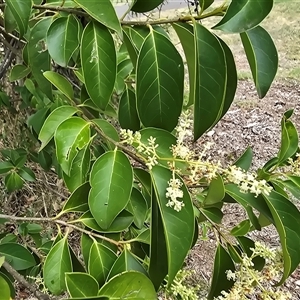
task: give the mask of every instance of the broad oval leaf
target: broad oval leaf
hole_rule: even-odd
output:
[[[154,288],[152,283],[148,277],[141,273],[133,271],[129,271],[118,275],[114,277],[109,281],[101,288],[99,292],[99,296],[104,296],[111,300],[115,299],[130,300],[137,300],[135,299],[144,300],[156,300],[157,298],[156,292]]]
[[[207,195],[204,202],[204,205],[212,205],[221,202],[225,195],[225,190],[224,186],[223,179],[218,173],[217,176],[214,178],[212,180],[209,186]]]
[[[98,23],[90,22],[86,27],[83,33],[81,44],[81,60],[84,79],[87,91],[91,99],[100,109],[105,110],[106,106],[107,106],[113,91],[116,78],[117,69],[116,52],[115,45],[112,36],[107,28]],[[89,3],[94,1],[92,1],[84,2]],[[97,6],[102,7],[98,3]]]
[[[273,6],[273,0],[266,0],[262,1],[254,0],[241,0],[237,1],[231,1],[225,15],[218,24],[213,27],[213,28],[232,33],[240,33],[246,31],[255,27],[269,14]]]
[[[266,30],[259,26],[258,26],[250,30],[240,34],[241,38],[244,48],[251,70],[252,74],[256,87],[259,97],[262,98],[266,95],[275,77],[278,67],[278,54],[276,48],[272,39]]]
[[[55,132],[54,137],[56,148],[57,161],[58,161],[63,171],[68,175],[70,175],[70,172],[73,161],[79,151],[85,148],[89,142],[91,133],[90,130],[90,124],[81,118],[77,117],[71,117],[60,124],[57,128]]]
[[[39,151],[41,151],[50,141],[54,135],[55,132],[59,125],[76,113],[78,110],[77,108],[70,106],[61,106],[57,108],[47,117],[47,118],[41,129],[38,137],[42,144]]]
[[[166,206],[169,200],[166,196],[168,186],[168,182],[172,177],[172,172],[166,168],[157,165],[152,168],[151,173],[152,180],[156,197],[156,199],[163,226],[166,243],[166,247],[168,260],[168,284],[170,285],[173,281],[177,273],[181,267],[193,241],[194,235],[194,211],[190,196],[188,191],[181,179],[177,178],[184,185],[180,188],[183,192],[183,198],[179,198],[178,201],[182,201],[184,205],[180,211],[175,211],[174,208]],[[151,260],[155,258],[150,256],[150,265],[152,264]]]
[[[66,273],[65,276],[67,290],[71,297],[77,298],[82,297],[90,297],[97,296],[99,288],[99,285],[97,281],[90,275],[85,273],[73,272],[71,273]]]
[[[11,292],[10,287],[7,282],[1,274],[0,277],[0,284],[1,296],[1,300],[11,300]]]
[[[133,171],[130,163],[126,155],[120,151],[108,151],[97,159],[92,168],[90,176],[90,183],[92,188],[89,195],[89,205],[91,213],[101,228],[108,229],[118,214],[125,208],[129,201],[133,182]]]
[[[67,236],[57,242],[51,249],[46,258],[43,269],[43,276],[45,284],[49,291],[55,295],[59,295],[65,291],[66,289],[65,277],[65,273],[72,272],[72,263],[68,243]]]
[[[0,164],[0,174],[4,174],[8,172],[13,169],[14,169],[15,166],[10,162],[8,161],[1,161]]]
[[[196,49],[196,65],[195,90],[191,92],[195,93],[194,100],[194,140],[196,140],[208,129],[215,124],[222,116],[226,96],[227,74],[227,68],[224,50],[218,38],[202,25],[195,22],[194,27],[194,33]]]
[[[231,229],[230,233],[234,236],[243,236],[247,234],[250,230],[251,226],[251,224],[250,220],[246,219],[248,220],[244,220],[237,225],[233,228]]]
[[[5,256],[5,260],[16,270],[23,270],[27,269],[36,265],[36,262],[32,254],[23,246],[19,244],[10,242],[8,243],[1,243],[0,246],[0,254],[1,256]]]
[[[137,66],[136,84],[137,110],[141,121],[144,126],[160,128],[170,131],[174,129],[178,122],[178,118],[181,112],[183,103],[183,91],[184,71],[182,58],[171,41],[163,35],[153,30],[149,33],[143,44],[138,57]]]
[[[59,65],[63,67],[67,66],[73,54],[78,47],[79,43],[78,38],[79,28],[78,19],[71,14],[67,17],[60,17],[53,21],[49,28],[47,32],[47,44],[49,53],[53,60]]]
[[[139,13],[142,13],[150,11],[154,9],[160,5],[165,1],[163,0],[150,0],[146,1],[142,0],[136,0],[132,8],[131,7],[131,11]]]
[[[90,1],[82,0],[72,0],[75,2],[82,8],[91,16],[99,22],[105,26],[115,31],[120,35],[118,36],[122,36],[122,29],[114,8],[110,0],[101,0],[100,4],[98,0],[88,0]]]
[[[4,2],[8,5],[8,6],[18,26],[19,31],[20,35],[20,39],[26,33],[31,12],[32,5],[32,1],[30,0],[8,0]]]

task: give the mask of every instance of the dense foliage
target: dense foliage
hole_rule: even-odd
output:
[[[211,287],[206,299],[227,299],[234,294],[240,297],[261,286],[259,277],[268,280],[263,270],[269,270],[278,280],[278,285],[283,284],[300,263],[300,213],[289,198],[300,197],[300,155],[297,131],[290,119],[292,111],[285,112],[281,124],[282,135],[279,153],[257,171],[251,170],[252,152],[250,148],[233,164],[224,165],[209,155],[210,143],[204,143],[197,149],[190,146],[220,121],[231,106],[237,86],[237,72],[232,51],[218,35],[219,31],[240,35],[259,98],[265,97],[276,74],[278,63],[277,51],[268,32],[259,25],[272,9],[273,1],[244,0],[221,3],[213,0],[201,0],[194,4],[192,13],[177,18],[161,19],[155,14],[145,21],[129,20],[117,16],[113,3],[109,0],[66,0],[62,1],[20,0],[1,1],[1,44],[8,54],[6,67],[9,71],[9,79],[14,85],[14,91],[22,101],[21,107],[31,112],[27,124],[40,147],[37,152],[20,149],[2,149],[3,160],[0,164],[6,187],[9,192],[22,188],[24,181],[35,181],[35,175],[26,163],[28,158],[40,164],[45,171],[54,170],[63,180],[71,194],[58,215],[46,218],[37,217],[0,215],[2,224],[8,221],[18,224],[19,235],[12,235],[3,224],[0,236],[0,289],[4,300],[14,297],[13,276],[28,288],[40,299],[46,299],[51,295],[63,295],[71,299],[156,299],[163,288],[184,299],[198,299],[193,293],[183,292],[178,289],[178,278],[186,257],[198,238],[199,224],[211,228],[216,236],[217,247]],[[274,224],[280,238],[282,253],[276,253],[250,239],[247,233]],[[244,209],[246,219],[232,228],[222,227],[223,209],[228,204],[236,203]],[[129,1],[127,14],[148,12],[160,5],[164,0],[146,1]],[[57,225],[56,237],[52,240],[44,235],[45,223],[49,226]],[[264,299],[280,299],[282,293],[261,289]],[[80,234],[80,241],[72,248],[69,239],[69,229]],[[205,27],[201,21],[211,17],[219,17],[212,29]],[[1,92],[1,105],[10,106],[9,96]],[[181,44],[175,46],[175,34]]]

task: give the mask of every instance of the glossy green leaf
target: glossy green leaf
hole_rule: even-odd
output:
[[[71,83],[63,76],[55,72],[51,71],[46,71],[48,72],[44,72],[43,74],[47,80],[53,84],[59,91],[69,99],[72,101],[74,100],[74,92]]]
[[[84,273],[72,272],[74,273],[66,273],[65,276],[67,290],[71,297],[77,298],[82,297],[90,297],[97,296],[99,288],[99,284],[98,283],[91,275]]]
[[[135,94],[132,89],[126,88],[124,92],[121,97],[119,107],[118,115],[118,119],[120,124],[123,129],[129,129],[133,131],[138,131],[140,128],[140,122],[137,111],[136,104],[136,99]]]
[[[203,215],[207,218],[213,222],[217,224],[221,224],[221,222],[223,217],[223,213],[220,208],[214,207],[209,207],[207,208],[201,208],[200,210]],[[199,221],[200,223],[200,220]]]
[[[108,29],[99,23],[90,22],[85,28],[82,38],[81,45],[81,60],[84,79],[87,91],[91,99],[95,104],[104,111],[108,103],[113,92],[117,69],[116,60],[116,50],[112,36]],[[96,7],[102,7],[98,3]],[[93,1],[84,2],[89,3],[93,3]],[[104,0],[106,1],[111,2],[108,0]]]
[[[129,271],[118,275],[114,277],[101,288],[99,292],[99,296],[104,296],[111,300],[117,299],[128,300],[156,300],[157,298],[156,292],[154,288],[152,283],[148,277],[141,273],[133,271]]]
[[[125,248],[124,250],[115,262],[110,271],[108,276],[107,281],[113,277],[117,275],[126,271],[135,271],[146,274],[147,276],[147,272],[141,264],[134,256],[130,251]]]
[[[249,146],[246,150],[238,159],[234,164],[235,165],[240,168],[246,171],[248,171],[252,163],[253,156],[253,152],[251,148]]]
[[[300,226],[300,213],[296,206],[287,199],[280,194],[274,191],[272,191],[268,196],[264,194],[264,198],[271,212],[274,219],[274,224],[279,234],[281,246],[282,246],[284,265],[284,271],[281,279],[278,285],[281,285],[288,277],[298,266],[300,262],[300,255],[299,251],[300,245],[300,234],[299,230]]]
[[[142,13],[150,11],[156,8],[163,3],[164,0],[150,0],[146,1],[140,0],[136,0],[132,8],[131,9],[133,12]]]
[[[9,286],[7,282],[1,274],[0,276],[0,286],[1,294],[0,299],[3,300],[11,300],[11,291]]]
[[[126,79],[130,74],[133,68],[133,65],[130,59],[125,59],[125,60],[119,63],[117,67],[117,72],[115,86],[115,90],[118,95],[120,95],[124,90],[126,86],[126,82],[125,81]]]
[[[139,190],[135,188],[133,188],[131,192],[130,200],[127,206],[127,210],[133,214],[134,218],[134,224],[135,224],[137,228],[142,228],[146,219],[146,218],[148,207],[145,199]]]
[[[0,254],[1,256],[5,256],[5,260],[16,270],[23,270],[27,269],[36,265],[35,259],[34,258],[32,254],[23,246],[19,244],[10,242],[8,243],[4,243],[0,244]]]
[[[259,26],[255,27],[255,28],[245,32],[240,35],[249,64],[259,97],[262,98],[266,95],[269,89],[276,74],[278,67],[278,54],[276,48],[272,39],[266,30]]]
[[[47,117],[47,118],[39,134],[39,139],[42,143],[41,148],[40,146],[40,151],[48,144],[54,135],[55,132],[59,125],[76,113],[78,110],[77,108],[70,106],[61,106],[57,108]]]
[[[4,27],[6,31],[7,32],[11,33],[15,30],[16,30],[18,26],[11,11],[8,6],[5,6],[4,11]]]
[[[250,220],[244,220],[241,222],[233,228],[231,229],[230,233],[234,236],[243,236],[247,234],[250,230],[251,226],[251,224]]]
[[[94,242],[92,238],[86,234],[82,233],[80,241],[81,252],[83,257],[84,263],[86,267],[87,270],[88,266],[88,263],[90,255],[90,251],[91,247],[92,246]]]
[[[91,156],[91,152],[88,144],[86,147],[79,151],[77,155],[75,156],[70,172],[70,176],[64,173],[63,176],[65,183],[71,193],[81,185],[86,182],[89,169],[90,169]]]
[[[195,101],[194,106],[194,140],[198,139],[202,134],[212,126],[221,118],[226,97],[227,73],[227,69],[225,55],[223,48],[217,37],[201,24],[195,23],[194,26],[194,34],[196,49],[196,72],[193,96]]]
[[[89,259],[88,264],[88,268],[89,274],[93,276],[101,286],[105,282],[110,270],[117,258],[117,255],[110,249],[102,244],[98,243],[94,240],[93,244],[90,249]]]
[[[122,36],[122,30],[117,16],[114,8],[110,0],[101,0],[100,4],[98,0],[88,0],[90,1],[82,0],[73,0],[91,16],[99,22],[105,26],[115,31],[121,36]]]
[[[86,182],[81,185],[75,190],[73,192],[65,204],[62,210],[64,213],[67,212],[86,212],[88,209],[88,195],[90,188],[89,182]]]
[[[32,170],[27,167],[21,167],[18,171],[18,173],[24,180],[32,182],[36,180],[35,174],[34,174]]]
[[[270,12],[273,6],[273,0],[266,0],[262,1],[252,0],[241,0],[237,1],[231,1],[225,15],[218,24],[213,27],[213,28],[232,33],[239,33],[253,28],[257,26]]]
[[[30,67],[24,66],[26,65],[16,64],[18,65],[14,65],[10,72],[9,79],[11,82],[19,80],[27,76],[31,71]]]
[[[219,244],[217,248],[215,256],[213,274],[212,278],[211,287],[209,294],[207,297],[208,300],[211,300],[221,295],[221,291],[229,292],[227,291],[233,286],[234,282],[235,281],[228,281],[226,273],[229,269],[230,270],[234,272],[235,271],[235,267],[233,262],[230,256],[226,250]]]
[[[225,195],[225,192],[224,183],[222,178],[218,173],[215,178],[213,178],[209,186],[207,195],[204,201],[204,205],[210,205],[221,202]]]
[[[57,161],[58,161],[63,171],[68,175],[70,175],[70,172],[73,161],[79,151],[85,148],[89,142],[91,133],[90,130],[90,124],[81,118],[77,117],[71,117],[60,124],[57,128],[55,132],[54,137],[56,148]]]
[[[283,182],[285,188],[289,190],[296,198],[300,199],[300,177],[291,175],[288,175],[287,177],[288,179]]]
[[[8,5],[8,6],[18,26],[19,31],[20,35],[20,39],[26,33],[28,26],[30,16],[31,12],[32,2],[31,0],[8,0],[4,2]]]
[[[3,271],[1,272],[0,273],[0,277],[2,277],[6,282],[9,287],[10,291],[10,296],[9,300],[14,299],[16,295],[15,295],[16,293],[14,285],[14,278],[10,278],[12,277],[9,273],[4,271],[5,270],[0,269],[0,271]],[[2,292],[1,286],[0,284],[0,289]]]
[[[116,217],[128,204],[131,192],[133,181],[133,170],[127,157],[123,152],[117,151],[108,151],[97,159],[92,168],[90,176],[90,183],[92,188],[89,195],[89,203],[90,211],[101,228],[108,229]]]
[[[47,44],[49,53],[52,59],[59,65],[63,67],[66,67],[75,51],[78,48],[79,44],[78,36],[79,26],[77,18],[71,14],[67,17],[61,17],[54,20],[50,26],[47,32]]]
[[[182,58],[171,41],[163,35],[153,30],[152,30],[144,42],[138,56],[136,76],[136,84],[137,110],[142,124],[147,127],[153,127],[165,129],[168,131],[172,131],[178,123],[178,118],[181,112],[183,101],[183,91],[184,71]]]
[[[22,188],[24,183],[22,179],[19,174],[14,171],[6,175],[5,180],[5,187],[7,188],[8,192],[12,192],[14,191]]]
[[[166,206],[169,201],[166,197],[166,193],[168,186],[168,182],[172,177],[172,172],[168,169],[157,165],[152,168],[151,173],[152,180],[156,197],[156,199],[164,230],[168,260],[168,284],[171,284],[182,265],[187,254],[190,249],[194,236],[194,211],[190,196],[184,184],[181,188],[183,192],[183,198],[178,200],[183,202],[184,205],[180,211],[175,211],[174,208]],[[154,257],[150,256],[150,265]],[[161,250],[165,252],[165,249]]]
[[[0,174],[4,174],[8,172],[14,168],[14,166],[11,162],[7,161],[1,161],[0,164]]]
[[[60,240],[53,246],[48,254],[44,263],[43,272],[43,276],[45,284],[49,291],[55,295],[59,295],[65,291],[66,289],[65,277],[65,273],[72,272],[72,265],[70,253],[68,243],[67,236]]]

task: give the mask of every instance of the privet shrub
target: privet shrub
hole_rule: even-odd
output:
[[[277,51],[267,31],[259,25],[272,9],[273,0],[254,0],[225,2],[202,0],[194,6],[195,12],[178,18],[160,19],[153,16],[146,21],[126,21],[117,17],[113,4],[108,0],[67,0],[63,1],[19,0],[7,0],[1,4],[1,45],[7,52],[11,51],[9,80],[15,83],[15,91],[22,100],[22,108],[29,108],[32,113],[27,122],[40,146],[38,153],[30,152],[31,157],[47,171],[51,168],[61,177],[71,194],[58,215],[47,218],[1,215],[2,224],[8,221],[17,223],[21,240],[2,229],[0,248],[0,283],[1,299],[9,299],[15,295],[12,275],[42,300],[58,294],[71,299],[156,299],[163,287],[175,296],[185,299],[198,299],[194,292],[182,286],[182,267],[186,257],[197,240],[199,223],[209,224],[216,236],[217,245],[211,287],[206,299],[243,299],[260,287],[263,299],[286,299],[288,294],[265,288],[261,282],[276,279],[278,285],[282,285],[300,263],[300,213],[289,197],[300,197],[300,158],[297,132],[290,118],[293,112],[287,110],[281,121],[281,141],[279,153],[257,171],[249,171],[253,154],[250,148],[233,164],[221,165],[217,157],[209,159],[210,144],[203,142],[197,151],[190,148],[191,141],[197,141],[225,115],[234,99],[237,83],[237,71],[231,50],[217,34],[216,30],[240,35],[259,97],[265,96],[275,76],[278,63]],[[34,180],[34,173],[26,165],[26,150],[2,150],[4,158],[0,165],[8,192],[22,187],[24,180]],[[248,233],[270,225],[276,226],[281,245],[281,252],[275,252],[247,237]],[[222,208],[234,202],[244,209],[247,217],[233,228],[222,228]],[[148,1],[129,1],[129,12],[147,12],[162,4],[162,0]],[[44,223],[57,229],[56,239],[51,240],[42,235]],[[68,228],[81,236],[75,251],[71,248],[68,238]],[[165,26],[177,34],[184,52],[184,58],[178,51]],[[205,27],[200,20],[216,16],[220,17],[212,28]],[[189,87],[186,91],[184,60],[187,64]],[[9,106],[9,98],[2,93],[1,103]]]

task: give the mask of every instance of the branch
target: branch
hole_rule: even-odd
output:
[[[31,292],[40,300],[49,300],[51,299],[50,296],[41,292],[40,292],[38,288],[31,284],[19,273],[8,263],[5,261],[3,264],[3,266],[9,274],[13,276],[14,278]]]

